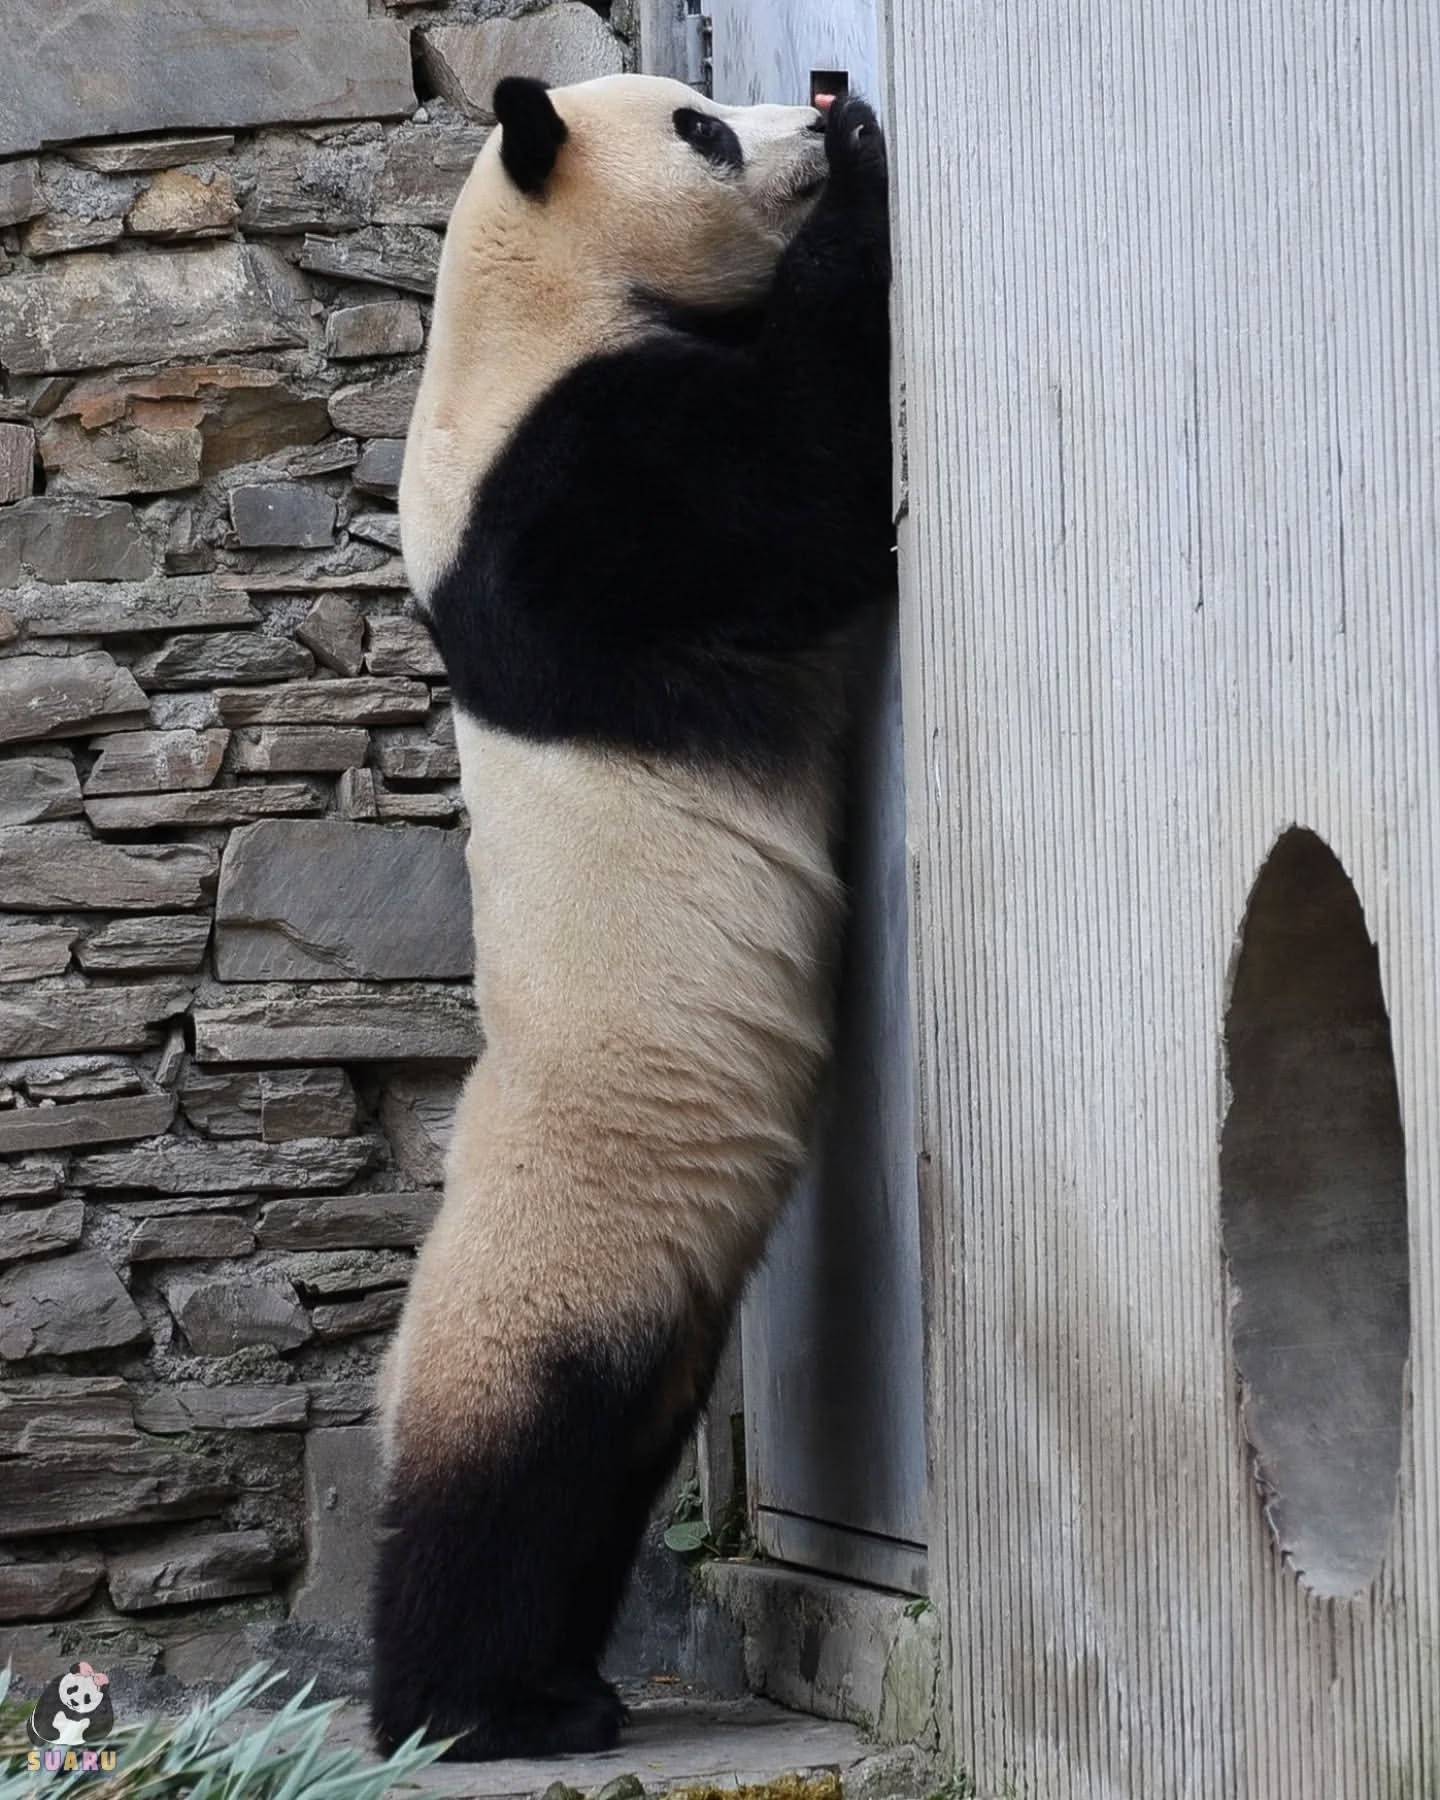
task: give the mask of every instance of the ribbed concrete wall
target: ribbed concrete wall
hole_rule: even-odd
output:
[[[1440,13],[1424,0],[1381,8],[1324,0],[1179,8],[1154,0],[937,7],[895,0],[892,53],[911,508],[902,555],[923,1115],[934,1335],[937,1516],[931,1563],[949,1633],[955,1753],[985,1794],[1307,1800],[1434,1793],[1440,1780],[1440,1093],[1440,538],[1440,253],[1435,236]],[[1251,888],[1279,834],[1296,822],[1324,839],[1359,894],[1393,1028],[1408,1200],[1410,1356],[1396,1517],[1377,1577],[1356,1599],[1321,1599],[1280,1554],[1262,1505],[1227,1327],[1234,1286],[1222,1255],[1219,1139],[1228,1101],[1222,1041],[1233,962]],[[1296,1142],[1293,1202],[1303,1208],[1324,1183]],[[1275,1132],[1293,1129],[1282,1084],[1273,1097]]]

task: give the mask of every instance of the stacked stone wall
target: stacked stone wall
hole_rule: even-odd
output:
[[[470,944],[458,767],[442,666],[406,595],[393,502],[446,215],[487,129],[494,79],[512,71],[564,81],[621,68],[628,52],[621,7],[364,0],[170,0],[110,10],[72,0],[14,0],[0,75],[0,1648],[34,1681],[70,1651],[135,1674],[215,1678],[246,1662],[269,1630],[361,1630],[374,1371],[437,1195],[457,1083],[481,1043],[467,985]]]

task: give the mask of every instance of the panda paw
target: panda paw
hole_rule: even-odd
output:
[[[875,113],[868,103],[856,96],[850,95],[834,101],[826,115],[826,148],[831,188],[848,198],[885,198],[887,191],[887,162],[884,136]]]

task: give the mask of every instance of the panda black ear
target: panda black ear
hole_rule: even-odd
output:
[[[496,86],[492,106],[501,127],[501,162],[515,184],[527,194],[540,194],[553,170],[558,153],[568,134],[543,82],[527,77],[505,77]]]

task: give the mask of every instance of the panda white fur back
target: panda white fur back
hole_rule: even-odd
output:
[[[623,76],[549,93],[533,82],[503,82],[495,100],[500,123],[457,204],[442,260],[427,367],[409,435],[400,501],[406,562],[448,664],[468,814],[478,996],[487,1045],[460,1101],[440,1217],[424,1247],[383,1379],[388,1501],[376,1593],[375,1730],[389,1744],[418,1727],[459,1736],[458,1757],[584,1749],[614,1742],[624,1711],[597,1668],[646,1516],[704,1399],[736,1302],[795,1177],[827,1048],[841,886],[834,869],[845,626],[884,589],[889,558],[884,154],[869,110],[851,101],[825,123],[809,108],[720,109],[677,84]]]

